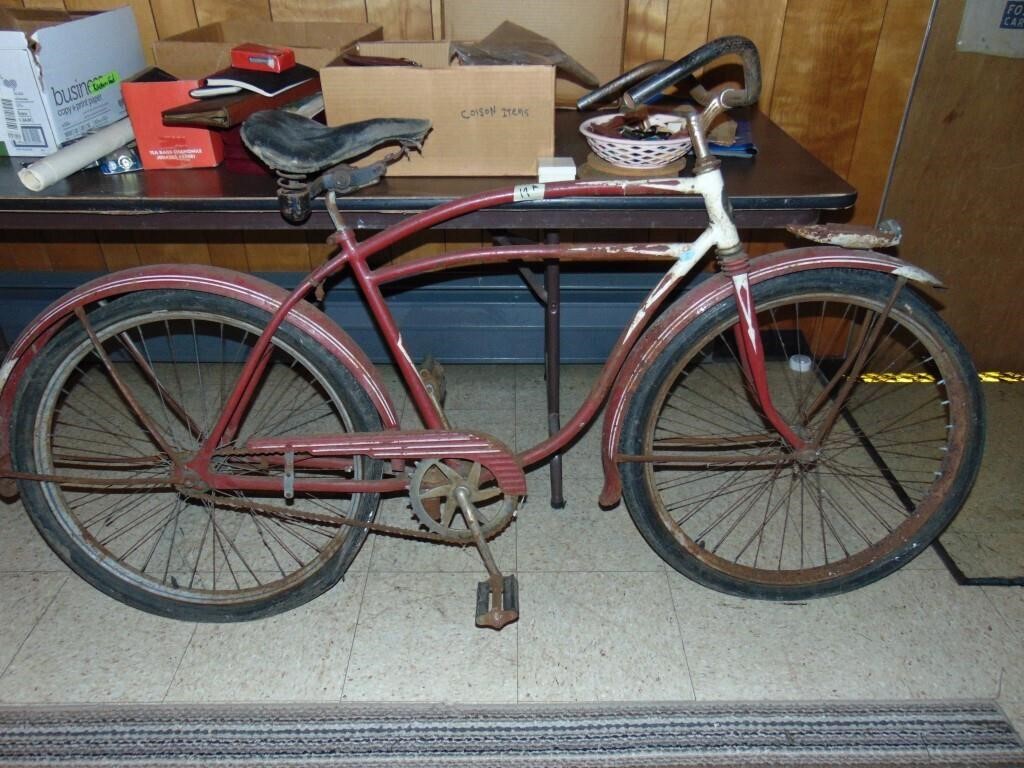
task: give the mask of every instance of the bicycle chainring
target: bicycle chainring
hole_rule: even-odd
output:
[[[518,497],[505,496],[492,478],[482,482],[483,470],[479,463],[459,460],[445,460],[431,459],[418,462],[410,482],[409,495],[413,513],[419,523],[429,530],[453,542],[472,543],[472,535],[464,520],[454,492],[457,487],[462,486],[468,489],[472,500],[477,509],[477,518],[485,538],[490,538],[504,528],[512,518],[518,505]]]

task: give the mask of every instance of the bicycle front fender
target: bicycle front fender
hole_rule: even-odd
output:
[[[73,315],[76,309],[96,302],[139,291],[173,289],[213,294],[238,300],[270,313],[275,312],[290,295],[286,290],[255,276],[213,266],[174,264],[131,268],[102,276],[67,293],[40,313],[13,343],[0,369],[0,431],[0,474],[10,471],[9,428],[19,383],[27,367],[48,342]],[[288,315],[287,321],[328,350],[349,371],[371,399],[386,429],[398,429],[397,412],[377,370],[356,343],[328,316],[308,302],[300,302]],[[0,495],[11,496],[17,492],[12,480],[0,480]]]
[[[602,460],[605,480],[600,500],[601,506],[610,507],[618,503],[622,494],[621,477],[614,458],[631,401],[643,374],[670,341],[700,314],[732,295],[732,284],[727,274],[719,273],[687,292],[667,309],[663,314],[640,338],[627,357],[614,382],[608,401],[603,425]],[[777,252],[753,259],[750,263],[749,280],[752,285],[786,274],[818,269],[842,268],[883,272],[935,287],[941,287],[943,283],[926,271],[898,258],[877,252],[821,246],[812,246]]]

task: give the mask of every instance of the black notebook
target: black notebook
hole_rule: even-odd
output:
[[[234,86],[269,97],[275,96],[319,76],[317,71],[307,66],[298,64],[280,73],[244,69],[233,67],[218,71],[205,79],[204,86]]]

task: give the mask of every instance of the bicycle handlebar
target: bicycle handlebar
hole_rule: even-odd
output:
[[[747,38],[740,36],[727,36],[709,42],[675,62],[664,60],[651,61],[634,68],[581,97],[577,102],[577,108],[582,110],[594,107],[642,78],[648,78],[626,92],[623,97],[624,105],[632,109],[668,87],[679,82],[707,63],[725,55],[737,53],[742,57],[744,72],[744,90],[729,89],[723,95],[723,105],[729,108],[751,105],[758,100],[761,89],[761,72],[759,56],[756,46]],[[698,83],[691,91],[691,96],[706,107],[713,97]]]
[[[755,44],[746,37],[736,35],[723,37],[708,42],[659,72],[654,76],[627,91],[623,96],[623,103],[630,109],[649,100],[669,86],[678,82],[709,62],[729,54],[739,54],[742,60],[744,75],[744,89],[728,89],[722,96],[722,105],[728,108],[748,106],[757,102],[761,91],[761,71],[759,55]]]
[[[578,99],[576,105],[578,110],[585,110],[599,105],[611,97],[616,96],[625,88],[644,78],[648,78],[652,75],[660,72],[674,62],[667,60],[652,60],[638,66],[624,73],[593,90]]]

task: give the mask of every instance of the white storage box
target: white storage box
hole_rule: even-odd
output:
[[[42,156],[51,154],[63,145],[124,118],[126,113],[120,91],[120,83],[145,67],[145,61],[132,9],[124,7],[108,12],[84,15],[25,9],[0,9],[0,105],[1,109],[0,137],[10,156]]]

